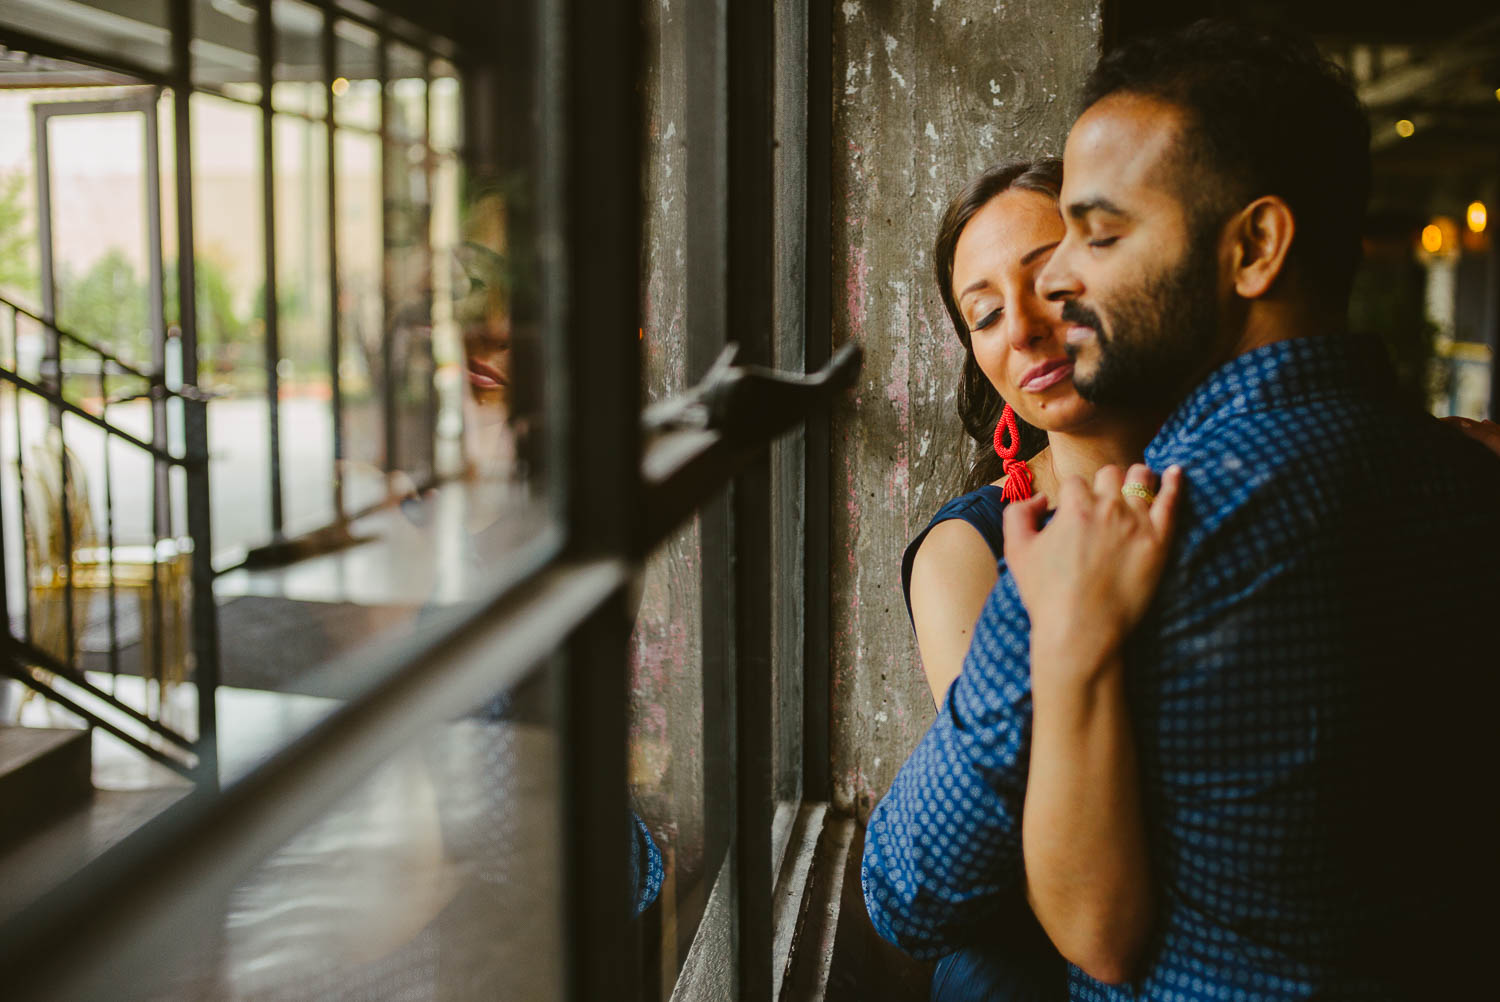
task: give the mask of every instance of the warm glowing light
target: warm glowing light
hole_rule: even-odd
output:
[[[1483,202],[1475,201],[1468,206],[1466,216],[1468,228],[1475,233],[1481,233],[1485,230],[1487,223],[1487,209]]]
[[[1422,230],[1421,237],[1422,246],[1428,253],[1435,254],[1443,249],[1443,235],[1440,227],[1435,224],[1429,224]]]
[[[1409,138],[1414,134],[1415,130],[1414,123],[1409,120],[1403,119],[1396,122],[1395,129],[1399,136],[1403,138]]]
[[[338,77],[332,83],[331,87],[333,95],[337,97],[343,96],[349,90],[349,82],[346,78]]]
[[[1495,89],[1495,96],[1497,100],[1500,100],[1500,88]]]

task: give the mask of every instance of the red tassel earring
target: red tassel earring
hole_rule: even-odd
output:
[[[1034,490],[1031,473],[1026,463],[1016,458],[1019,450],[1019,432],[1016,417],[1008,402],[1004,407],[995,429],[994,446],[996,453],[1002,460],[1006,478],[1003,490],[1003,498],[1008,502],[1023,501],[1033,496]],[[1009,444],[1004,443],[1008,432]]]

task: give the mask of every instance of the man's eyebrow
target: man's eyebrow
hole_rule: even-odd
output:
[[[1037,258],[1058,246],[1059,241],[1056,241],[1037,247],[1023,255],[1020,261],[1021,266],[1027,266],[1037,259]]]
[[[1068,215],[1075,219],[1081,219],[1092,212],[1099,211],[1118,216],[1128,215],[1124,210],[1105,198],[1100,196],[1093,198],[1068,204]]]

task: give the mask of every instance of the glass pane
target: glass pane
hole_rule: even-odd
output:
[[[138,0],[127,5],[98,0],[62,3],[51,0],[8,0],[4,5],[4,23],[9,27],[92,53],[124,57],[148,69],[165,72],[171,68],[171,49],[167,0]]]
[[[425,60],[421,53],[405,45],[393,44],[388,47],[388,68],[385,167],[385,248],[390,314],[388,319],[396,426],[394,466],[420,485],[432,477],[436,411],[434,381],[432,260],[429,247],[431,215],[431,168],[426,141],[426,99]]]
[[[436,150],[447,152],[456,151],[462,140],[461,99],[461,87],[456,68],[447,60],[433,60],[431,71],[430,124],[430,144]]]
[[[281,451],[285,535],[294,537],[329,524],[336,519],[330,329],[331,313],[328,243],[329,222],[326,125],[301,118],[277,114],[274,124],[278,332],[281,354],[278,369],[280,392]]]
[[[137,364],[148,364],[152,356],[153,326],[153,279],[161,280],[151,238],[146,151],[149,124],[146,112],[125,110],[96,114],[71,114],[72,102],[50,102],[40,107],[49,112],[46,133],[50,171],[50,204],[54,298],[57,322],[65,330]],[[69,360],[82,358],[82,349],[67,343],[63,348],[65,393],[74,398],[66,376]]]
[[[276,58],[273,70],[272,103],[275,110],[297,112],[319,117],[325,114],[327,97],[323,61],[323,11],[300,0],[274,0],[271,8],[276,37]]]
[[[466,379],[462,338],[454,308],[459,288],[466,281],[458,262],[461,166],[457,157],[437,156],[433,173],[433,199],[431,225],[433,303],[432,340],[435,371],[434,392],[437,398],[435,458],[438,477],[455,477],[463,472],[462,444],[463,412]]]
[[[373,130],[380,128],[381,92],[379,74],[379,37],[374,31],[352,22],[340,20],[335,22],[335,77],[332,88],[336,124]]]
[[[192,96],[194,212],[194,259],[200,385],[214,393],[208,409],[213,541],[217,554],[259,546],[271,539],[269,404],[266,397],[261,113],[258,109],[201,93]],[[168,288],[175,288],[175,269],[169,269]],[[177,313],[169,303],[169,316]]]
[[[336,136],[336,187],[338,267],[339,369],[344,445],[342,475],[345,510],[357,513],[385,499],[386,455],[384,373],[383,235],[380,148],[378,136],[338,129]]]
[[[251,0],[195,0],[192,13],[194,36],[191,45],[193,80],[197,86],[218,90],[228,96],[248,102],[257,102],[260,98],[260,77],[257,40],[257,4]]]
[[[693,519],[652,555],[646,564],[632,647],[630,775],[638,808],[661,846],[665,875],[658,908],[647,914],[646,967],[662,1001],[669,998],[702,917],[718,861],[706,859],[703,704],[703,560],[699,521]],[[687,335],[682,319],[685,306],[685,264],[681,251],[686,241],[686,186],[682,139],[685,98],[681,77],[661,73],[662,59],[646,59],[645,98],[649,126],[644,148],[644,315],[640,332],[644,371],[643,399],[646,405],[685,391],[693,380],[686,367]],[[649,4],[646,25],[648,44],[668,48],[674,31],[681,38],[680,13]]]
[[[386,1002],[495,999],[544,1000],[565,998],[561,904],[565,898],[560,855],[562,840],[558,796],[562,780],[557,727],[545,674],[516,694],[496,697],[421,736],[240,881],[203,937],[169,960],[178,984],[163,997]]]

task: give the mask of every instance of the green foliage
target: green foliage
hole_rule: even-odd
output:
[[[149,293],[146,281],[122,251],[113,247],[97,260],[81,278],[64,271],[58,275],[58,321],[62,328],[126,358],[140,360],[149,356]],[[205,367],[233,367],[241,346],[251,342],[251,327],[236,309],[229,277],[211,258],[198,258],[196,270],[196,305],[200,360]],[[163,272],[163,303],[166,326],[177,326],[180,316],[176,262],[167,262]]]
[[[28,213],[24,204],[25,192],[25,173],[18,171],[0,175],[0,289],[20,294],[31,299],[36,300],[37,277],[35,270],[35,237],[25,227]]]
[[[61,328],[112,352],[121,353],[128,358],[140,358],[149,346],[149,312],[145,286],[132,264],[121,250],[112,247],[80,278],[64,268],[57,276],[57,318]]]

